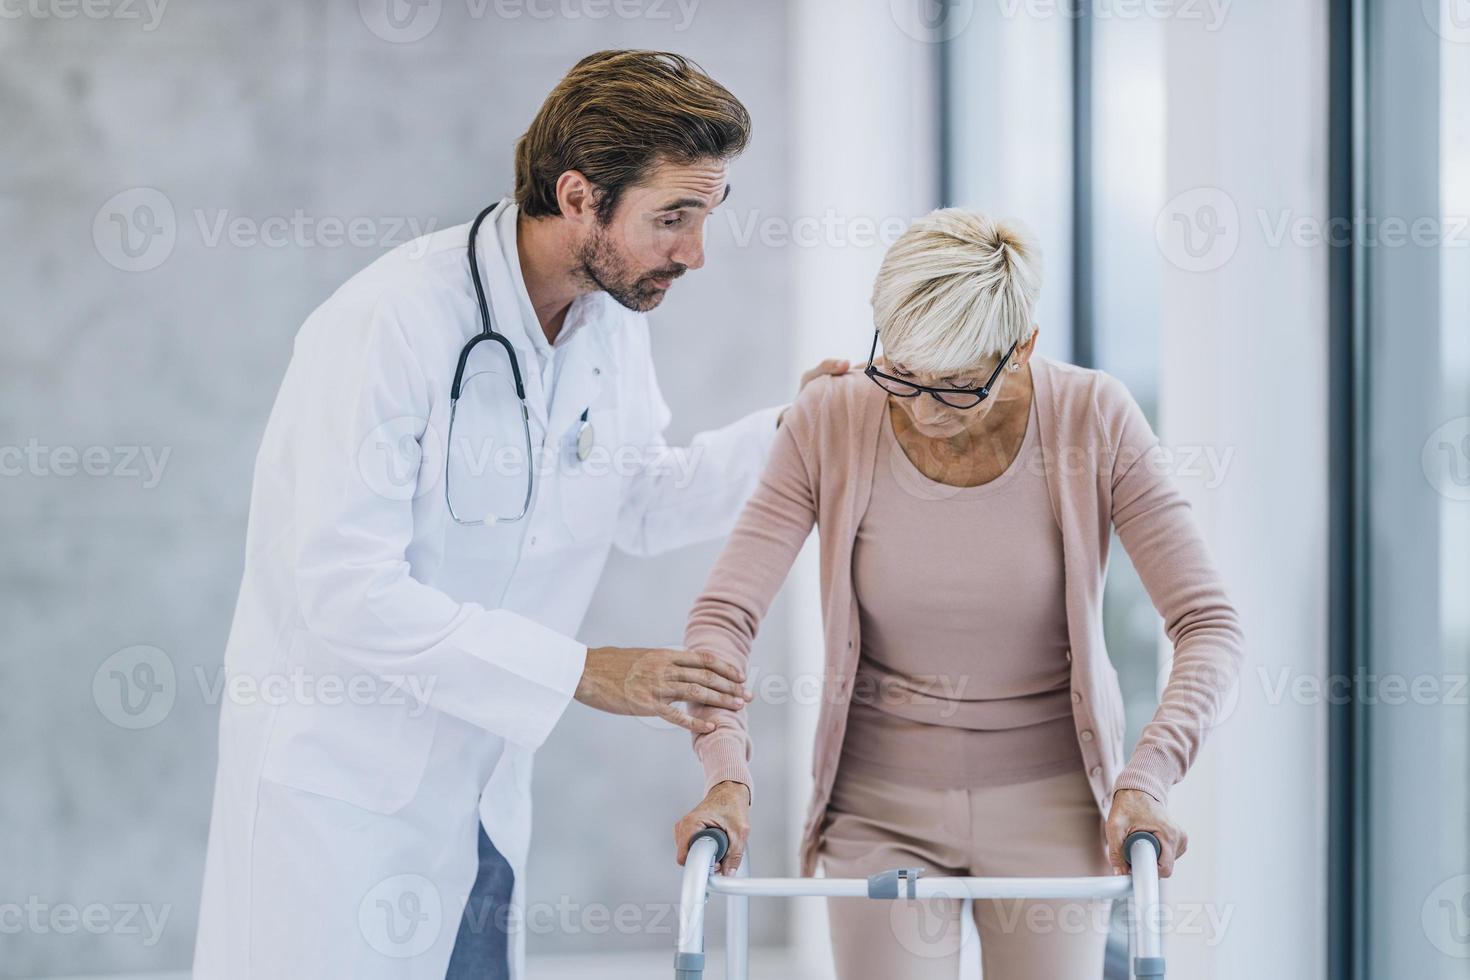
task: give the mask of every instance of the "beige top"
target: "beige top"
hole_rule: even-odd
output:
[[[1029,359],[1049,501],[1062,530],[1073,720],[1090,787],[1104,817],[1115,789],[1139,789],[1161,801],[1191,767],[1238,673],[1244,642],[1238,618],[1184,497],[1173,487],[1164,453],[1142,412],[1121,383],[1105,374],[1034,355]],[[726,663],[747,667],[754,636],[814,525],[817,529],[824,639],[823,691],[815,735],[812,794],[800,846],[801,875],[815,874],[821,827],[847,729],[851,689],[863,640],[852,575],[856,530],[867,509],[888,395],[858,370],[839,377],[820,377],[807,384],[780,424],[770,461],[689,616],[684,646],[710,652]],[[1125,764],[1123,696],[1102,640],[1102,596],[1111,534],[1115,531],[1161,616],[1173,651],[1171,672],[1156,711]],[[695,703],[690,714],[716,722],[716,730],[695,736],[694,747],[705,770],[706,787],[731,779],[751,786],[748,712]]]
[[[861,647],[840,765],[902,783],[930,787],[975,787],[1023,782],[1084,768],[1072,720],[1061,530],[1051,511],[1033,398],[1019,454],[999,476],[977,487],[955,487],[928,478],[907,457],[884,412],[870,498],[853,543],[853,580],[859,608]]]

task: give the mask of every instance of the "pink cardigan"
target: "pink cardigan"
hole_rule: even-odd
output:
[[[1062,531],[1073,712],[1080,747],[1095,800],[1105,817],[1114,789],[1139,789],[1162,801],[1191,765],[1239,669],[1243,640],[1237,618],[1184,498],[1171,486],[1155,434],[1123,384],[1106,374],[1035,356],[1031,364],[1050,499]],[[801,875],[814,873],[822,820],[835,776],[861,642],[851,571],[853,543],[870,494],[886,394],[860,372],[815,379],[786,414],[766,469],[691,612],[684,637],[686,648],[707,650],[744,666],[759,625],[815,522],[819,530],[821,595],[825,640],[824,690],[815,741],[814,788],[800,851]],[[1123,761],[1124,709],[1118,679],[1103,643],[1101,605],[1110,534],[1115,528],[1164,622],[1174,650],[1172,671],[1159,705],[1126,766]],[[693,738],[709,786],[728,779],[752,785],[746,712],[695,704],[692,714],[716,721],[717,729]]]

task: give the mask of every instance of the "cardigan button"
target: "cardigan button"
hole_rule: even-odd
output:
[[[1093,734],[1091,730],[1083,730],[1080,734],[1083,741],[1093,741]]]

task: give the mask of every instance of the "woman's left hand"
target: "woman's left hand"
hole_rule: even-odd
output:
[[[1129,875],[1129,865],[1122,852],[1123,844],[1128,835],[1136,831],[1150,831],[1158,837],[1161,847],[1158,865],[1160,877],[1166,878],[1171,876],[1175,860],[1187,850],[1187,834],[1169,819],[1165,806],[1142,790],[1120,789],[1115,792],[1106,825],[1107,854],[1115,874]]]

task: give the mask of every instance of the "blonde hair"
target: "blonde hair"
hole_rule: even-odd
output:
[[[1021,224],[1009,219],[994,219],[982,213],[953,208],[934,211],[916,221],[889,247],[878,273],[872,296],[874,318],[886,356],[911,370],[929,373],[955,373],[970,368],[987,355],[1000,355],[1016,342],[1025,342],[1033,329],[1033,313],[1040,291],[1042,267],[1040,247]]]

